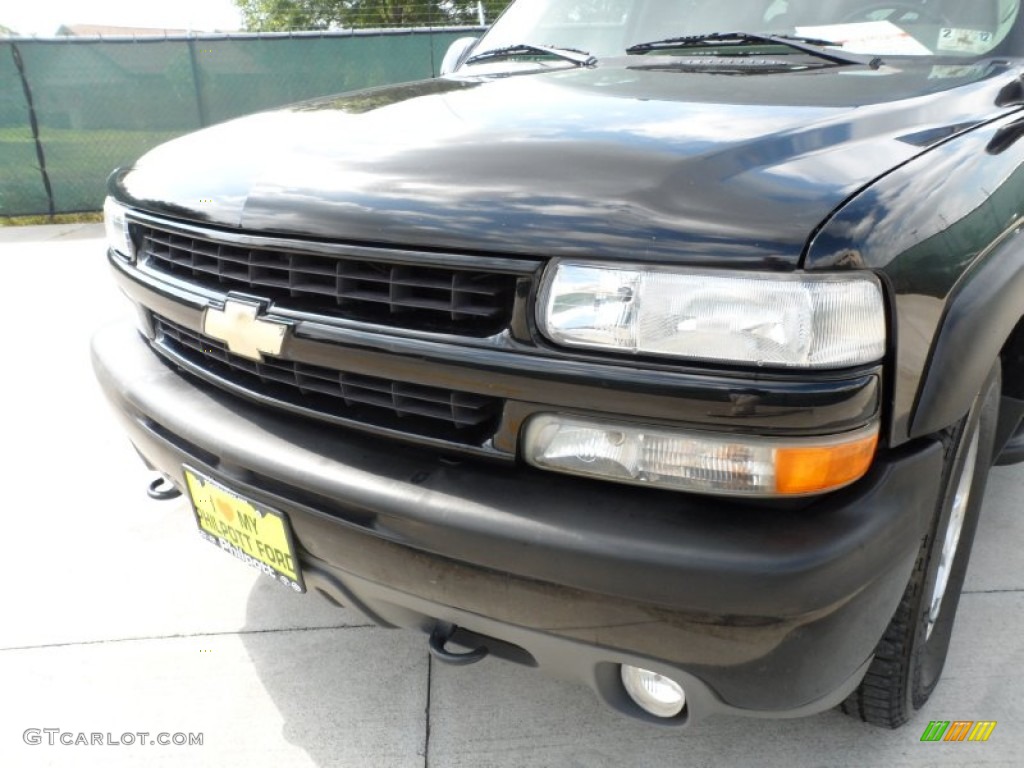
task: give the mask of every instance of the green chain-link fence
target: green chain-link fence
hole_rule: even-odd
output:
[[[129,163],[154,145],[191,130],[247,113],[321,95],[435,76],[448,45],[458,37],[479,34],[478,28],[438,28],[430,29],[360,31],[355,33],[208,36],[122,39],[113,38],[0,39],[0,216],[93,211],[101,208],[106,176],[117,166]]]

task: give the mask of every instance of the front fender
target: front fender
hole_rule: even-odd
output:
[[[968,272],[949,301],[931,352],[931,359],[924,378],[919,387],[917,401],[910,424],[910,438],[934,433],[953,423],[965,414],[979,391],[994,361],[1024,313],[1024,239],[1018,226]]]
[[[894,446],[952,424],[967,412],[992,363],[1024,311],[1024,194],[1024,141],[1007,141],[1005,128],[1020,116],[1018,111],[947,140],[873,183],[838,210],[810,241],[804,262],[805,269],[863,268],[877,272],[887,287],[890,315],[889,392],[889,443]]]

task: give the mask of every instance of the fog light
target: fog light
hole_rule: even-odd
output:
[[[685,705],[685,696],[682,687],[674,680],[652,671],[624,664],[621,668],[621,676],[625,689],[634,702],[648,713],[661,718],[671,718],[681,713]]]

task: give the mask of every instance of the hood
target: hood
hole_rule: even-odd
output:
[[[496,255],[568,256],[662,262],[791,267],[797,264],[809,236],[834,209],[868,183],[943,140],[1007,111],[996,106],[997,95],[1016,75],[1003,67],[834,68],[758,75],[727,75],[676,69],[662,57],[632,57],[614,65],[510,76],[431,80],[313,101],[224,123],[164,144],[112,178],[112,193],[131,205],[176,218],[263,233]]]

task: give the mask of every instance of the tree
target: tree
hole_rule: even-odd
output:
[[[345,28],[429,26],[466,24],[475,25],[479,23],[479,6],[483,9],[486,23],[493,21],[510,0],[466,0],[235,0],[236,5],[242,10],[245,29],[249,31],[280,31],[323,30]]]
[[[0,37],[14,37],[18,36],[18,33],[11,29],[1,24],[0,25]]]

